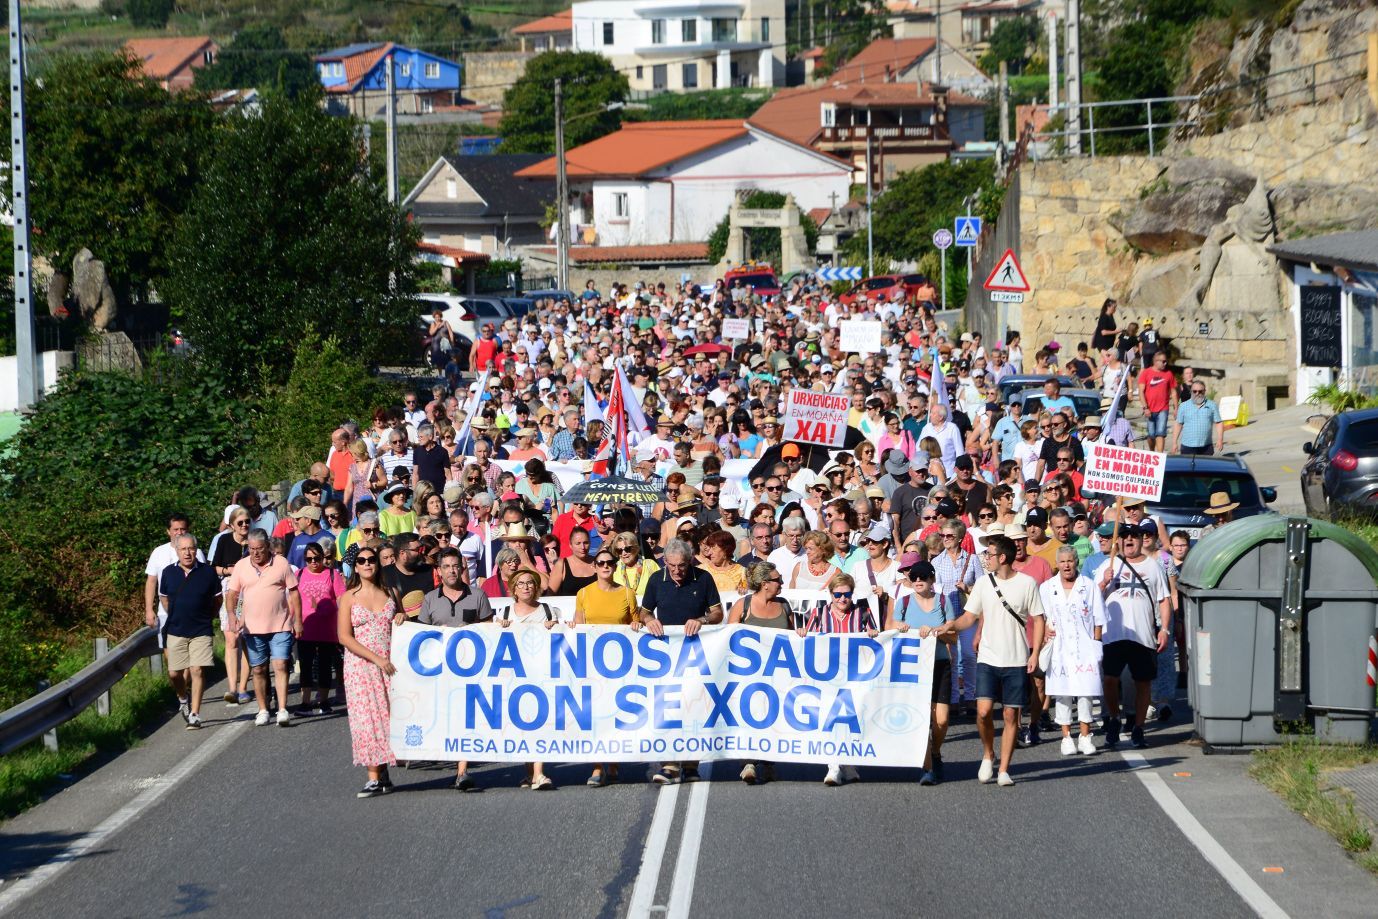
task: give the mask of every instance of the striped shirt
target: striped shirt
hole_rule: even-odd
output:
[[[862,600],[851,605],[848,614],[840,617],[835,614],[831,601],[825,601],[816,605],[805,613],[805,627],[807,632],[815,634],[828,634],[863,633],[870,629],[880,629],[866,601]]]

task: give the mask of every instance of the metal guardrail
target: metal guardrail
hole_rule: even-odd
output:
[[[141,660],[158,654],[157,631],[144,626],[103,656],[74,675],[0,714],[0,755],[5,755],[39,738],[75,717],[100,698],[116,684]]]

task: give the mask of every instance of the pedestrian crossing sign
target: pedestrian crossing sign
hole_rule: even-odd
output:
[[[955,246],[964,247],[972,247],[976,246],[982,227],[982,221],[980,217],[970,216],[959,216],[955,218],[954,233]]]
[[[1007,249],[996,264],[983,285],[987,291],[1002,291],[1018,293],[1029,293],[1031,289],[1026,278],[1012,249]]]

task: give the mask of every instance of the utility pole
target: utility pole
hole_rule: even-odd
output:
[[[1058,29],[1059,24],[1056,12],[1050,12],[1048,18],[1049,70],[1049,117],[1055,116],[1058,107],[1059,89]]]
[[[1081,126],[1081,105],[1082,101],[1081,82],[1081,63],[1079,43],[1080,0],[1067,0],[1067,32],[1065,69],[1066,73],[1066,96],[1067,116],[1066,121],[1067,151],[1070,156],[1079,157],[1082,151]]]
[[[393,57],[390,53],[385,60],[386,72],[385,82],[386,90],[386,141],[387,197],[389,202],[395,204],[399,200],[398,187],[398,163],[396,130],[397,126],[396,117],[395,66]]]
[[[554,82],[554,112],[557,167],[557,192],[558,212],[557,241],[557,289],[568,291],[569,226],[568,199],[562,89],[562,80],[558,78]]]
[[[999,62],[998,83],[999,114],[1000,118],[999,140],[1002,147],[1007,147],[1010,142],[1009,119],[1009,104],[1007,62],[1003,60]]]
[[[873,194],[872,123],[872,112],[868,107],[867,112],[866,160],[867,224],[867,272],[868,278],[874,276],[873,263],[873,229],[872,214]]]
[[[22,410],[33,406],[38,398],[32,277],[31,272],[30,227],[27,204],[28,196],[26,129],[24,110],[24,69],[23,38],[19,0],[9,0],[9,26],[12,129],[11,169],[12,173],[12,202],[14,241],[14,282],[17,382],[17,407]]]
[[[935,56],[933,74],[933,84],[942,86],[942,28],[941,24],[942,10],[941,0],[935,0]]]
[[[967,263],[966,272],[968,290],[970,290],[972,278],[972,254],[975,247],[966,246],[966,259]],[[968,217],[972,216],[971,209],[974,195],[968,195],[964,200],[966,215]]]

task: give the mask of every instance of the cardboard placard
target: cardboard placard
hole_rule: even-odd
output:
[[[840,448],[845,441],[850,405],[850,396],[802,389],[793,389],[787,395],[784,419],[783,441],[816,444]]]
[[[881,350],[881,341],[882,323],[878,320],[854,320],[844,319],[839,322],[840,338],[839,348],[844,352],[862,354],[873,354]]]
[[[1086,450],[1083,491],[1126,497],[1141,498],[1151,503],[1161,499],[1167,454],[1095,442]]]

